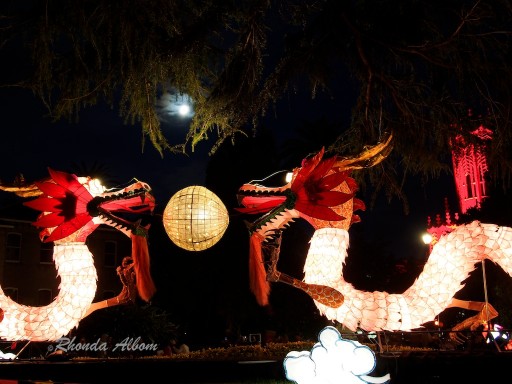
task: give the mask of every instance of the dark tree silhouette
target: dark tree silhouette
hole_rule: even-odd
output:
[[[277,112],[277,117],[289,114],[289,110],[277,107],[308,91],[311,103],[322,94],[350,112],[349,124],[339,124],[338,138],[329,148],[330,153],[345,154],[359,151],[364,145],[373,144],[392,131],[394,150],[389,159],[370,171],[370,181],[378,187],[399,191],[403,174],[418,173],[427,177],[435,176],[449,167],[450,140],[458,133],[465,135],[482,122],[494,131],[490,160],[495,178],[510,175],[511,109],[512,70],[510,53],[512,4],[507,0],[414,0],[408,1],[372,0],[268,1],[150,1],[130,0],[119,2],[61,0],[48,2],[3,1],[1,5],[2,22],[1,35],[4,74],[3,85],[22,87],[35,93],[44,101],[52,118],[77,117],[81,109],[105,101],[116,107],[129,124],[141,125],[145,136],[161,154],[193,150],[200,141],[213,139],[212,154],[224,143],[258,131],[262,118]],[[193,99],[195,113],[184,143],[169,143],[161,128],[156,106],[158,97],[171,90],[176,94],[186,94]]]

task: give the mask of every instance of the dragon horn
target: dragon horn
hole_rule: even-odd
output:
[[[389,155],[393,148],[391,144],[392,138],[392,134],[389,134],[385,140],[375,145],[376,146],[366,147],[361,153],[355,157],[341,158],[334,163],[334,166],[346,170],[360,169],[373,167],[383,161]]]

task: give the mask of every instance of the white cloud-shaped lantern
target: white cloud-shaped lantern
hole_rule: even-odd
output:
[[[336,328],[327,325],[319,334],[319,342],[314,345],[311,351],[292,351],[288,353],[283,362],[287,379],[291,380],[298,384],[337,384],[386,383],[390,382],[390,374],[381,377],[369,376],[376,366],[376,356],[370,348],[356,341],[344,339]]]

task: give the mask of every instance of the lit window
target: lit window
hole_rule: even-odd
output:
[[[471,198],[474,197],[473,190],[473,184],[472,182],[469,174],[467,174],[466,177],[467,196],[467,198]]]

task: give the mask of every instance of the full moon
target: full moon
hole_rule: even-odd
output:
[[[178,113],[182,116],[187,116],[190,112],[190,106],[187,104],[181,104],[178,109]]]

